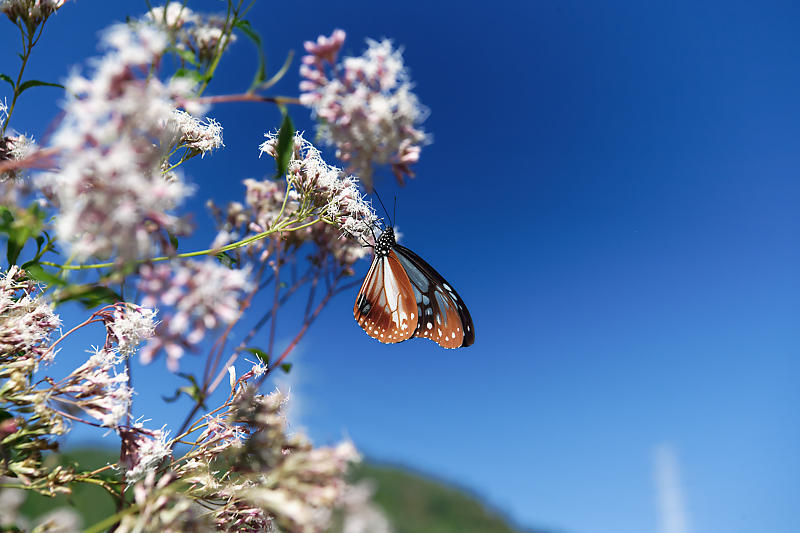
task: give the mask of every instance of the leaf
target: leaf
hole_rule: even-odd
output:
[[[229,268],[233,269],[238,262],[238,260],[227,252],[220,252],[214,256],[220,261],[220,263]]]
[[[64,289],[56,298],[57,303],[63,303],[69,301],[78,301],[88,309],[94,308],[101,304],[108,303],[114,303],[122,301],[122,297],[108,287],[93,285],[74,285]]]
[[[36,263],[30,264],[27,263],[22,266],[27,272],[30,278],[40,281],[48,285],[63,286],[67,283],[66,282],[52,273],[45,270],[40,264]]]
[[[202,74],[196,70],[192,70],[181,67],[177,69],[173,75],[173,79],[178,78],[188,78],[198,83],[203,82],[206,77]]]
[[[267,89],[271,87],[279,81],[286,73],[290,67],[294,56],[294,51],[290,50],[284,63],[280,69],[270,79],[266,81],[257,88],[262,89]]]
[[[0,227],[0,231],[7,232],[14,220],[14,216],[12,212],[8,208],[4,206],[0,206],[0,220],[1,218]]]
[[[15,265],[23,248],[23,245],[19,244],[16,240],[9,237],[7,243],[7,247],[6,256],[9,266]]]
[[[205,395],[198,384],[194,375],[185,373],[178,373],[179,376],[189,381],[192,385],[188,386],[178,387],[175,392],[174,396],[170,397],[162,396],[162,399],[167,402],[171,403],[177,400],[182,392],[191,398],[203,408],[206,409],[205,400]]]
[[[282,108],[283,120],[278,135],[278,140],[276,148],[276,175],[276,180],[285,174],[292,156],[294,149],[294,138],[295,130],[291,119],[285,108]]]
[[[179,240],[178,240],[177,236],[170,232],[168,236],[170,243],[173,248],[173,250],[177,252],[179,244]]]
[[[262,44],[262,39],[258,33],[247,20],[239,20],[233,25],[242,31],[256,46],[258,54],[258,63],[255,75],[248,92],[252,92],[258,86],[266,80],[266,62]]]
[[[195,55],[192,51],[184,49],[174,48],[170,49],[175,53],[182,59],[188,63],[194,66],[198,66],[198,63],[196,61]]]
[[[39,86],[47,86],[60,88],[64,90],[64,86],[60,84],[41,81],[39,80],[29,80],[24,82],[19,86],[17,90],[17,94],[20,94],[26,90],[32,87]]]
[[[269,366],[269,355],[264,351],[258,348],[254,347],[248,347],[243,349],[243,350],[251,353],[264,363],[264,365]]]
[[[0,74],[0,80],[8,82],[12,87],[13,88],[14,88],[15,84],[11,77],[5,74],[1,73]]]
[[[290,371],[293,365],[292,363],[284,363],[280,365],[280,366],[283,371],[288,374]]]

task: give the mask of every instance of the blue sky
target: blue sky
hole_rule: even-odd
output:
[[[416,180],[399,190],[387,174],[376,182],[384,198],[396,196],[402,241],[442,272],[468,303],[477,329],[473,348],[446,351],[423,339],[386,347],[365,336],[351,317],[356,290],[333,300],[299,348],[289,380],[295,399],[294,422],[322,444],[348,436],[371,458],[408,465],[469,487],[521,524],[574,533],[632,533],[659,531],[659,490],[654,478],[656,450],[665,445],[677,462],[687,531],[788,532],[800,530],[800,441],[798,335],[800,319],[800,149],[800,44],[796,27],[800,6],[791,2],[554,2],[347,2],[306,1],[300,13],[294,3],[259,2],[250,19],[263,36],[273,71],[290,48],[300,52],[303,41],[340,27],[348,32],[345,53],[359,55],[365,38],[389,37],[402,46],[419,98],[432,110],[426,125],[435,142],[423,150]],[[198,186],[196,209],[210,196],[219,204],[241,198],[240,180],[273,172],[269,162],[256,156],[263,134],[280,123],[275,108],[233,103],[210,111],[224,126],[226,148],[185,171]],[[31,77],[56,80],[96,51],[96,32],[112,21],[142,12],[132,3],[72,1],[53,19],[31,66]],[[146,368],[134,364],[134,379],[159,389],[140,388],[135,409],[161,423],[177,424],[184,405],[163,406],[158,398],[178,385],[160,361]],[[250,81],[254,59],[250,44],[241,39],[207,94],[238,92]],[[22,100],[14,125],[41,138],[56,109],[55,93],[42,89]],[[296,95],[297,73],[294,69],[273,93]],[[210,220],[200,214],[197,247],[210,240]],[[279,328],[286,344],[298,327],[289,313]],[[306,111],[291,109],[298,128],[314,129]],[[7,22],[0,33],[2,49],[17,44]],[[220,2],[189,2],[196,10],[223,8]],[[13,57],[2,55],[0,72],[14,71]],[[95,435],[80,431],[72,442]]]

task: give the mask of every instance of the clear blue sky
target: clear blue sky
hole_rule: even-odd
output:
[[[295,422],[323,444],[348,434],[369,457],[417,467],[471,488],[520,523],[574,533],[635,533],[659,531],[653,457],[655,447],[666,442],[677,456],[689,532],[800,532],[800,360],[800,38],[797,31],[800,9],[796,2],[573,2],[411,2],[259,2],[250,18],[263,36],[273,71],[288,49],[340,26],[348,32],[345,52],[359,55],[365,38],[390,37],[403,46],[419,98],[432,110],[426,126],[436,141],[423,150],[417,179],[399,190],[387,175],[377,183],[384,198],[397,194],[402,242],[427,259],[453,283],[469,306],[478,332],[473,348],[448,352],[423,339],[386,347],[365,336],[352,319],[353,292],[333,300],[297,352],[290,380],[296,400]],[[262,133],[279,125],[276,110],[264,105],[232,104],[211,110],[224,127],[226,148],[186,172],[199,187],[195,209],[209,196],[219,203],[241,198],[240,180],[272,173],[271,163],[256,156]],[[33,78],[58,79],[95,50],[95,34],[110,21],[141,13],[134,2],[70,1],[53,20],[30,69]],[[153,425],[179,423],[176,404],[164,409],[158,399],[177,385],[160,361],[144,369],[135,364],[134,380],[162,390],[140,387],[135,410],[154,417]],[[208,94],[234,93],[249,83],[254,59],[249,43],[241,39]],[[46,88],[23,99],[15,125],[41,137],[57,102],[41,104]],[[296,95],[297,72],[294,68],[274,92]],[[199,216],[198,246],[209,241],[210,219]],[[0,47],[17,46],[10,24],[0,29]],[[305,110],[291,110],[298,127],[313,129]],[[288,318],[278,325],[288,340],[298,327]],[[222,2],[189,2],[195,9],[221,9]],[[2,54],[0,72],[12,71],[10,53]]]

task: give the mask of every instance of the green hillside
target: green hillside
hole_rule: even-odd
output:
[[[368,462],[359,466],[353,473],[354,480],[371,479],[376,485],[374,500],[393,524],[396,533],[523,533],[520,529],[514,528],[497,512],[486,507],[477,496],[429,477],[396,467],[383,466]],[[57,507],[67,506],[77,509],[82,516],[86,526],[96,523],[114,512],[114,503],[104,490],[96,486],[79,483],[74,486],[72,495],[52,498],[30,493],[21,508],[21,513],[29,518],[34,519]],[[49,459],[53,463],[72,464],[77,462],[83,470],[94,470],[117,460],[116,454],[100,449],[76,449],[57,457],[53,456]]]
[[[377,485],[374,500],[384,511],[394,527],[396,533],[523,533],[520,529],[511,526],[507,520],[497,512],[486,507],[477,496],[429,477],[397,467],[382,466],[371,463],[366,463],[357,468],[356,479],[373,479]]]

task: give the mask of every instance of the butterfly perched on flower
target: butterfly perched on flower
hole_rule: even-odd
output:
[[[411,250],[396,243],[393,229],[389,226],[378,238],[374,247],[374,258],[356,299],[354,310],[355,319],[368,335],[384,343],[397,343],[413,337],[429,338],[445,348],[467,347],[474,343],[474,325],[466,305],[457,293],[436,270]]]

